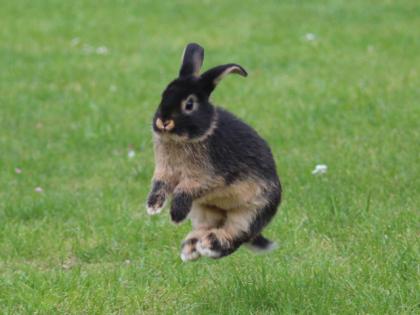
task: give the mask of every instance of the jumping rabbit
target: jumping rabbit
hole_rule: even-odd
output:
[[[209,99],[211,94],[217,85],[227,74],[234,73],[246,77],[247,73],[243,67],[233,63],[217,66],[199,75],[204,57],[204,48],[192,42],[185,48],[178,77],[170,83],[163,92],[160,104],[153,118],[153,131],[155,158],[155,169],[147,204],[147,212],[151,215],[160,213],[168,197],[173,196],[170,211],[172,222],[179,223],[187,218],[191,219],[193,230],[186,237],[181,246],[181,259],[185,261],[194,260],[204,256],[215,258],[220,258],[231,254],[243,244],[257,251],[271,250],[275,244],[261,235],[261,231],[270,221],[276,213],[281,200],[281,187],[272,153],[268,145],[252,128],[229,112],[212,104]]]

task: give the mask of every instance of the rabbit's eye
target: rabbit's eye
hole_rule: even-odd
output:
[[[194,108],[194,100],[192,99],[188,99],[185,104],[184,106],[184,110],[187,112],[191,112]]]
[[[192,110],[193,108],[194,103],[193,100],[189,99],[191,100],[188,100],[186,104],[185,109],[188,111]]]

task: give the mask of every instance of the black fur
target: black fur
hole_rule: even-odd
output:
[[[200,68],[201,68],[204,57],[204,50],[200,45],[193,43],[189,43],[184,52],[182,63],[179,73],[179,77],[183,77],[193,75],[199,72]]]
[[[217,173],[225,178],[226,183],[229,184],[239,179],[254,176],[266,180],[276,182],[277,178],[275,163],[270,149],[266,142],[253,129],[229,112],[217,107],[218,120],[217,127],[211,136],[207,139],[210,156]]]
[[[258,235],[250,241],[251,246],[258,249],[263,250],[269,249],[273,244],[274,243],[260,234]]]
[[[193,200],[192,196],[186,193],[176,193],[178,194],[174,194],[172,201],[170,212],[171,218],[173,222],[178,223],[184,220],[187,216],[191,208]]]
[[[249,235],[256,235],[260,233],[263,228],[267,225],[276,213],[279,205],[281,201],[281,187],[278,181],[277,187],[268,193],[268,198],[269,202],[263,208],[258,211],[256,216],[250,226],[249,231]]]
[[[245,69],[241,66],[240,65],[231,63],[232,64],[227,64],[218,66],[208,70],[200,76],[200,79],[202,83],[202,88],[205,92],[208,95],[212,93],[212,92],[215,88],[217,84],[218,78],[220,76],[226,71],[230,69],[230,73],[236,73],[241,75],[245,77],[248,75]]]

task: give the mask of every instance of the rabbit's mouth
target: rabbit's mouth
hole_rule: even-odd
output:
[[[159,118],[157,118],[156,121],[156,126],[159,131],[166,132],[164,131],[168,132],[174,129],[175,125],[174,120],[171,120],[173,119],[163,121]]]

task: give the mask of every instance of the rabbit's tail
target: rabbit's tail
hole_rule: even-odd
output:
[[[258,254],[260,253],[264,253],[269,252],[277,248],[277,243],[274,242],[266,238],[260,234],[259,234],[246,244],[247,247],[252,251]]]

